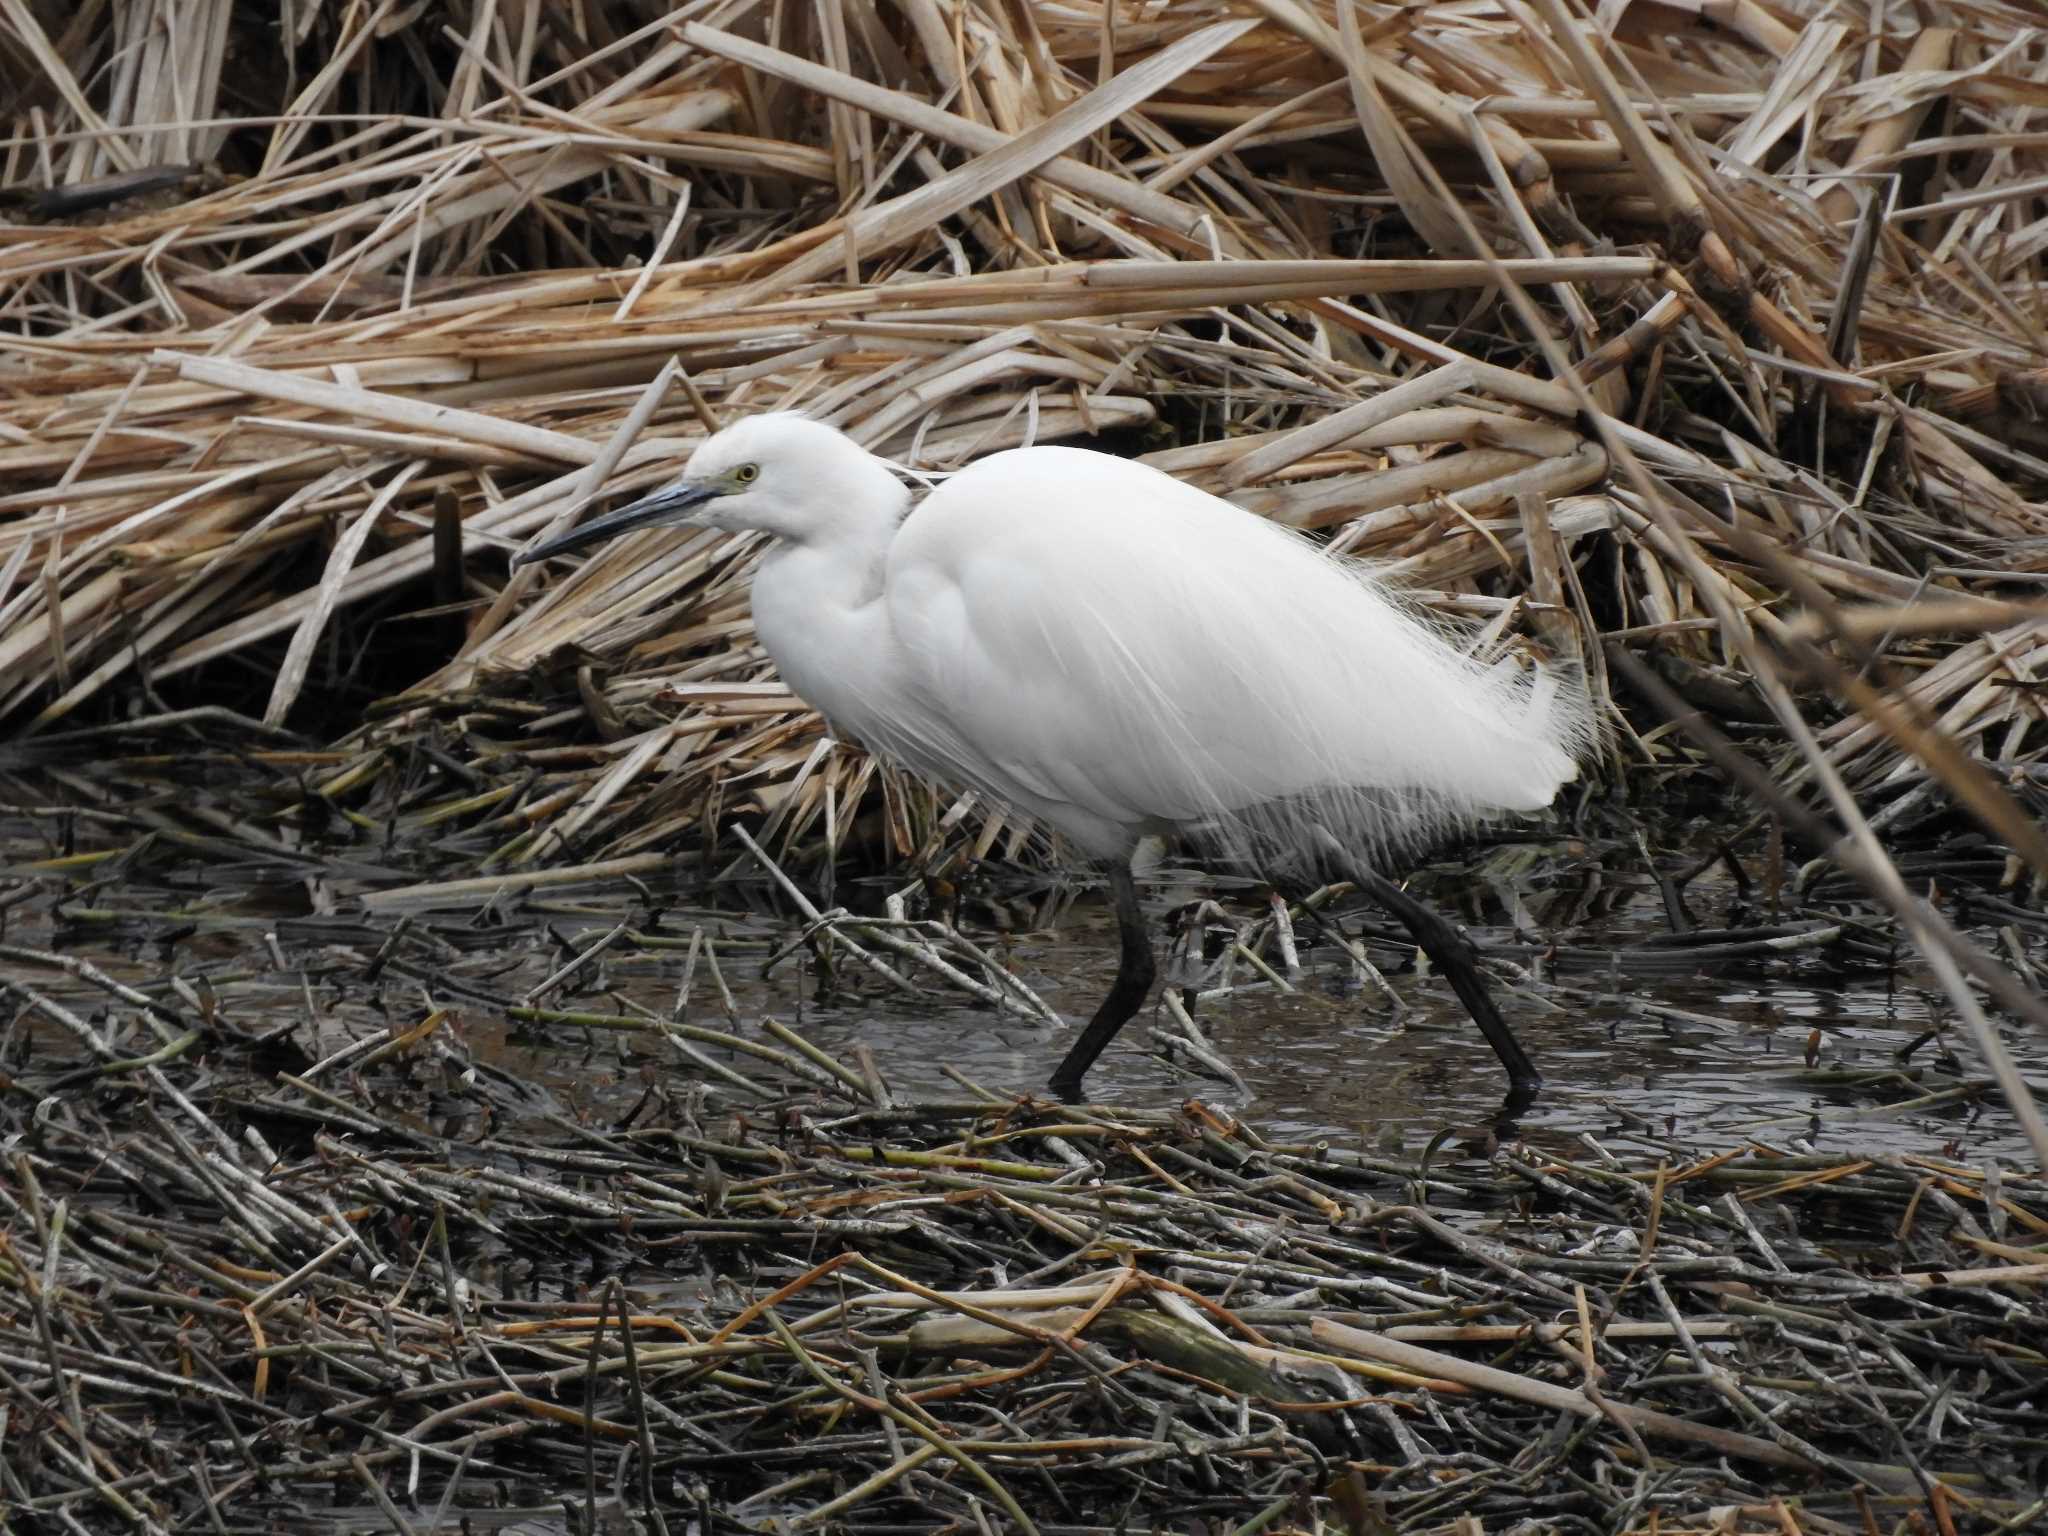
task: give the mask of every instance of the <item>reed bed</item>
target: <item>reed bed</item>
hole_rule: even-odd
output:
[[[135,0],[53,19],[24,2],[0,9],[0,67],[16,104],[3,174],[16,206],[0,252],[0,718],[24,735],[62,730],[148,688],[216,702],[351,748],[321,793],[360,804],[413,742],[434,740],[485,779],[466,811],[503,829],[494,862],[632,857],[741,807],[769,811],[780,851],[832,854],[868,807],[908,855],[946,808],[897,795],[771,679],[747,626],[748,548],[669,532],[621,544],[573,572],[507,574],[506,555],[607,492],[641,488],[670,471],[712,422],[768,407],[810,409],[914,467],[940,470],[1007,443],[1096,437],[1390,567],[1427,602],[1587,653],[1605,694],[1604,640],[1646,660],[1715,718],[1812,713],[1814,741],[1772,750],[1765,770],[1809,807],[1838,779],[1884,827],[1972,806],[2010,839],[1991,776],[2039,807],[2042,496],[2039,145],[2025,127],[2045,66],[2027,7],[1676,5],[1312,5],[768,7],[749,0],[667,7],[175,7]],[[1699,764],[1655,719],[1618,737],[1615,772],[1656,777]],[[384,701],[347,685],[368,650]]]

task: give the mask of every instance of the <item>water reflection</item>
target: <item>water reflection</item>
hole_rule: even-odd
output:
[[[1906,972],[1815,986],[1784,961],[1711,977],[1666,971],[1634,979],[1572,977],[1518,989],[1503,998],[1504,1010],[1548,1077],[1543,1094],[1517,1125],[1531,1142],[1584,1153],[1583,1136],[1721,1146],[1751,1138],[1778,1148],[2025,1158],[2025,1146],[2004,1106],[1954,1091],[1982,1071],[1929,1042],[1902,1065],[1895,1054],[1938,1020],[1929,980]],[[1203,1005],[1197,1020],[1249,1089],[1249,1097],[1154,1053],[1146,1013],[1133,1021],[1088,1078],[1090,1097],[1109,1103],[1168,1108],[1190,1097],[1254,1118],[1264,1134],[1290,1138],[1353,1137],[1380,1147],[1421,1145],[1444,1128],[1493,1125],[1505,1084],[1497,1059],[1439,978],[1391,977],[1408,1008],[1398,1022],[1378,992],[1354,986],[1328,946],[1308,952],[1294,993],[1254,984]],[[789,969],[762,983],[754,963],[726,966],[742,1019],[762,1011],[799,1024],[809,1039],[838,1056],[865,1044],[898,1094],[958,1097],[962,1079],[998,1093],[1039,1092],[1070,1036],[947,1000],[923,1006],[883,992],[819,999],[814,981]],[[1107,988],[1116,966],[1115,928],[1107,911],[1085,903],[1065,913],[1056,930],[1014,936],[1003,949],[1011,965],[1052,1005],[1078,1021]],[[610,985],[643,1006],[665,1011],[675,1003],[675,974],[613,974]],[[2011,1026],[2004,1037],[2030,1078],[2048,1078],[2048,1048]],[[715,1022],[710,990],[698,988],[691,1017]],[[1624,927],[1605,939],[1625,944],[1634,935]]]

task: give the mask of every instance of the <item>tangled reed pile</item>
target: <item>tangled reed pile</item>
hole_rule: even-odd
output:
[[[1803,706],[1814,738],[1768,768],[1804,804],[1840,780],[1887,827],[1945,814],[1957,795],[2012,841],[1988,768],[2040,807],[2039,590],[2044,532],[2041,144],[2025,129],[2048,74],[2028,6],[1838,8],[1748,1],[1600,6],[1597,24],[1562,0],[1441,6],[1031,4],[463,6],[29,5],[0,10],[0,88],[14,102],[0,250],[0,719],[21,734],[55,733],[141,691],[221,702],[355,752],[317,791],[361,807],[423,741],[472,765],[485,784],[435,814],[499,830],[498,863],[657,849],[739,806],[769,809],[782,852],[835,849],[869,806],[907,853],[942,807],[883,793],[866,758],[822,748],[818,723],[770,679],[747,626],[744,549],[672,532],[621,545],[574,574],[507,573],[506,554],[608,490],[640,489],[673,467],[709,422],[769,407],[812,410],[908,463],[938,469],[1008,443],[1094,436],[1392,567],[1428,600],[1586,654],[1606,691],[1605,642],[1640,657],[1712,715],[1777,727]],[[1651,715],[1617,739],[1615,773],[1661,775],[1697,762]]]

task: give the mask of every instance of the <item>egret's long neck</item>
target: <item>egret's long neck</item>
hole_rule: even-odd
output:
[[[835,729],[863,737],[878,727],[870,702],[886,695],[897,654],[882,597],[887,554],[908,504],[908,492],[880,463],[861,455],[874,472],[837,481],[831,515],[815,520],[803,536],[779,538],[766,552],[753,581],[752,602],[757,635],[792,691],[826,715]]]
[[[794,509],[795,515],[770,525],[780,538],[764,558],[760,580],[774,568],[785,568],[785,578],[801,573],[813,600],[844,606],[861,606],[880,597],[886,553],[908,508],[909,492],[879,460],[847,443],[845,456],[817,477],[807,493],[816,502]]]

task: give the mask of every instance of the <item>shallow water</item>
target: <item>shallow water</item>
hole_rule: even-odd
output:
[[[1388,975],[1407,1008],[1399,1019],[1379,990],[1360,987],[1333,945],[1305,946],[1292,993],[1256,979],[1198,1007],[1197,1025],[1242,1080],[1245,1092],[1158,1050],[1151,1037],[1157,1002],[1130,1023],[1087,1077],[1088,1098],[1104,1103],[1165,1108],[1192,1098],[1252,1120],[1264,1134],[1291,1139],[1331,1138],[1415,1150],[1446,1129],[1481,1142],[1488,1131],[1583,1154],[1587,1135],[1605,1144],[1719,1148],[1751,1140],[1785,1150],[2033,1161],[2013,1117],[1996,1096],[1958,1091],[1986,1077],[1966,1038],[1954,1028],[1901,1061],[1897,1054],[1949,1014],[1932,981],[1903,958],[1897,974],[1850,974],[1800,956],[1690,968],[1671,962],[1595,975],[1568,973],[1502,994],[1503,1012],[1547,1078],[1538,1100],[1512,1120],[1502,1118],[1503,1070],[1445,982],[1408,971]],[[1101,900],[1083,898],[1047,929],[1008,936],[999,953],[1070,1025],[1057,1031],[946,998],[925,1005],[862,983],[855,996],[827,996],[791,962],[762,981],[758,951],[723,967],[743,1020],[765,1010],[842,1060],[864,1044],[898,1097],[958,1096],[962,1080],[997,1093],[1039,1092],[1116,969],[1115,921]],[[1601,925],[1573,930],[1574,946],[1636,951],[1662,921],[1626,902]],[[584,1102],[610,1097],[591,1079],[581,1049],[565,1058],[531,1035],[523,1042],[536,1071]],[[621,965],[608,978],[620,995],[664,1014],[675,1005],[680,962],[649,973]],[[2048,1040],[2006,1021],[2000,1034],[2029,1079],[2048,1096]],[[724,1022],[700,971],[687,1016],[717,1028]],[[1259,909],[1240,903],[1230,915],[1248,921]]]

